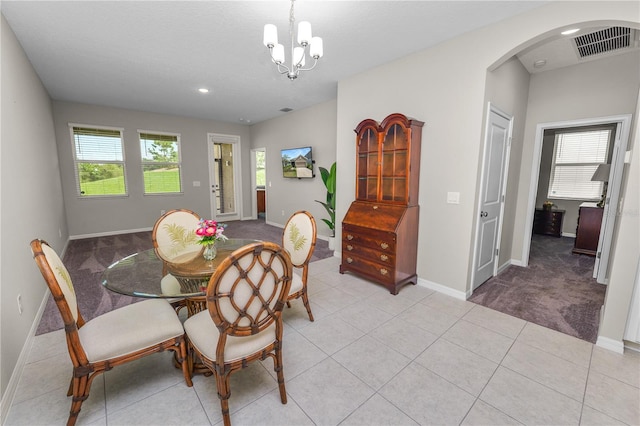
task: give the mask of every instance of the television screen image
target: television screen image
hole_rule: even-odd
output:
[[[283,177],[288,178],[314,178],[313,172],[312,147],[302,147],[304,148],[285,149],[281,151],[283,172]]]

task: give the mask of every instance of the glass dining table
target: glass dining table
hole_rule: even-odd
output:
[[[202,250],[183,255],[171,263],[164,263],[156,254],[154,248],[135,253],[113,263],[103,271],[101,278],[101,284],[107,289],[123,295],[146,298],[197,298],[205,295],[206,289],[209,279],[220,263],[234,251],[239,248],[259,241],[252,239],[246,239],[230,238],[229,240],[216,242],[217,254],[213,260],[207,261],[202,255]],[[163,267],[177,279],[179,285],[168,286],[163,284]]]

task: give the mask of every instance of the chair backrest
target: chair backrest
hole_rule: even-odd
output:
[[[153,245],[157,255],[161,259],[168,262],[172,262],[181,256],[193,253],[194,257],[202,251],[202,246],[198,244],[198,237],[195,232],[199,225],[200,217],[192,211],[185,209],[175,209],[167,212],[158,219],[153,227],[152,236]]]
[[[278,318],[285,303],[291,283],[292,267],[288,254],[279,245],[269,242],[257,242],[239,248],[222,261],[210,279],[206,297],[208,310],[221,335],[240,336],[247,336],[259,333],[271,325]]]
[[[49,288],[63,320],[65,330],[67,337],[69,351],[74,365],[87,363],[86,355],[79,340],[78,329],[84,325],[85,321],[79,310],[76,295],[70,275],[67,269],[55,251],[44,240],[34,239],[30,244],[33,257],[45,281]]]
[[[288,220],[285,226],[283,233],[282,245],[288,253],[291,259],[293,266],[298,267],[302,267],[309,262],[313,253],[316,243],[317,232],[315,219],[308,211],[297,211]]]

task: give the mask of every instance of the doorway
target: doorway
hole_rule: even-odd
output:
[[[209,134],[208,137],[209,141],[208,148],[210,195],[211,217],[217,220],[239,220],[241,216],[240,213],[241,199],[239,195],[240,181],[240,162],[235,159],[239,159],[240,143],[240,137],[231,135]]]
[[[266,148],[257,148],[251,150],[251,185],[253,194],[252,199],[252,218],[257,219],[266,220]]]
[[[540,167],[542,159],[542,149],[545,132],[557,129],[573,129],[591,126],[600,126],[610,124],[615,126],[615,137],[613,149],[610,156],[611,167],[609,176],[607,196],[603,212],[593,276],[601,284],[607,284],[607,271],[616,216],[616,212],[619,201],[624,161],[624,156],[628,143],[631,119],[630,115],[615,116],[550,123],[542,123],[537,125],[532,168],[533,172],[531,178],[526,224],[524,232],[523,266],[528,266],[530,253],[533,222],[540,175]]]

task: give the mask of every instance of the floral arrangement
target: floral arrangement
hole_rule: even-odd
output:
[[[226,224],[222,224],[215,221],[211,220],[200,219],[198,227],[195,232],[197,236],[202,238],[197,242],[202,245],[211,245],[218,241],[226,241],[228,238],[223,234]]]

